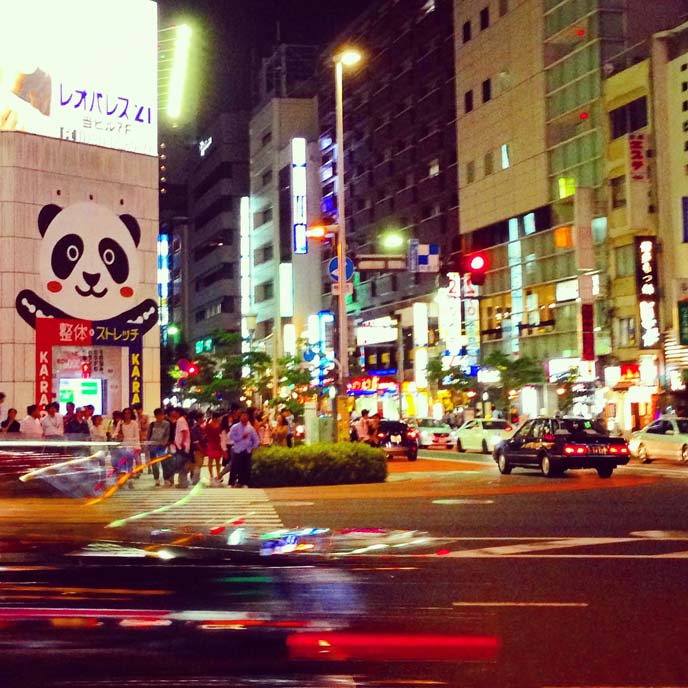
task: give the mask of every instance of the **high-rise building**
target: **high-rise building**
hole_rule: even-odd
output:
[[[203,134],[194,152],[195,159],[189,166],[188,190],[189,198],[189,222],[186,247],[188,270],[187,279],[188,301],[188,331],[181,334],[196,353],[213,349],[212,335],[217,331],[241,332],[240,249],[240,238],[242,199],[248,196],[249,187],[248,132],[248,114],[243,112],[222,114]]]
[[[318,314],[321,308],[320,280],[321,252],[318,242],[309,241],[306,235],[308,224],[319,217],[319,186],[318,109],[313,83],[314,51],[310,46],[278,46],[273,56],[265,60],[260,76],[261,97],[250,121],[250,199],[251,227],[246,246],[250,257],[247,263],[250,314],[255,316],[254,342],[264,347],[275,361],[284,355],[297,353],[297,340],[305,335],[309,316]]]
[[[480,296],[480,358],[496,349],[515,355],[532,355],[547,363],[547,372],[552,382],[576,367],[583,382],[602,377],[594,362],[613,355],[613,314],[607,305],[610,292],[608,208],[605,160],[606,121],[601,87],[615,56],[648,38],[652,33],[676,25],[687,8],[685,0],[656,3],[610,0],[455,0],[455,12],[459,161],[460,223],[463,251],[485,250],[490,269]],[[531,396],[526,412],[533,414],[545,406],[552,410],[552,400]]]
[[[343,83],[345,199],[348,254],[355,261],[360,254],[406,254],[411,239],[425,245],[437,245],[442,256],[459,249],[452,0],[380,0],[343,30],[322,54],[319,75],[320,144],[322,155],[322,214],[336,219],[337,175],[333,54],[344,46],[353,46],[363,54],[360,64],[345,72]],[[399,413],[402,392],[409,391],[403,413],[424,415],[428,411],[423,359],[428,332],[437,330],[436,274],[363,270],[354,274],[354,292],[349,304],[352,327],[351,349],[357,346],[357,356],[363,362],[362,377],[384,379],[378,395],[367,393],[356,400],[357,408],[381,409],[388,415]],[[377,332],[375,341],[357,334],[357,327],[368,327],[367,333]],[[424,304],[425,319],[412,311],[415,302]],[[324,293],[331,294],[331,279],[324,274]],[[396,247],[387,249],[389,235],[396,237]],[[382,406],[393,398],[398,407]],[[417,328],[425,330],[414,339],[413,332]],[[414,349],[422,350],[414,361]]]

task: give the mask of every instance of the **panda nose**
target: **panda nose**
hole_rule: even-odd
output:
[[[91,273],[83,272],[82,274],[85,281],[89,287],[94,287],[98,282],[100,278],[100,273]]]

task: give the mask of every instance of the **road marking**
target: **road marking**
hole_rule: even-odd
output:
[[[460,558],[466,557],[522,555],[540,551],[606,544],[613,544],[637,541],[637,538],[567,538],[558,540],[552,540],[536,543],[507,545],[452,552],[444,556]]]
[[[567,602],[454,602],[453,607],[588,607],[589,603]]]
[[[444,505],[451,505],[474,504],[493,504],[495,500],[482,499],[484,500],[476,499],[449,499],[437,499],[432,501],[433,504]]]

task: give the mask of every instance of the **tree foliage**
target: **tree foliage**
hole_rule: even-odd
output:
[[[426,372],[427,378],[430,383],[436,386],[458,392],[467,390],[475,385],[475,380],[467,375],[461,367],[456,365],[445,368],[442,355],[437,355],[429,360],[427,365]]]
[[[500,384],[492,388],[498,408],[507,413],[510,407],[509,394],[511,390],[518,390],[527,385],[545,383],[546,377],[542,363],[533,357],[526,356],[514,358],[499,350],[494,350],[483,361],[483,366],[497,369],[500,373]]]

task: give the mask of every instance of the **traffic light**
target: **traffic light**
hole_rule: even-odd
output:
[[[486,254],[481,252],[470,255],[464,257],[461,272],[469,274],[473,285],[479,286],[484,284],[488,267],[488,263]]]
[[[192,362],[188,364],[187,372],[187,376],[190,377],[196,376],[199,372],[199,368],[197,363],[193,362]]]
[[[81,366],[81,375],[83,379],[89,379],[91,376],[91,364],[88,362],[84,362]]]

